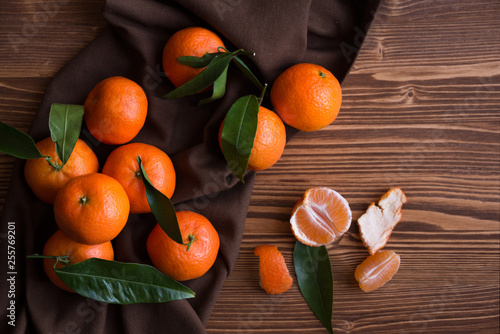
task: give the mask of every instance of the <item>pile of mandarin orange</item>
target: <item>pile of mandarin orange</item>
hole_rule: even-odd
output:
[[[79,139],[68,162],[62,166],[50,137],[35,144],[42,154],[51,157],[52,166],[43,158],[26,161],[25,178],[36,196],[48,203],[53,203],[55,219],[59,229],[45,244],[44,256],[68,256],[70,265],[92,257],[111,260],[115,257],[111,241],[123,230],[130,214],[143,214],[151,212],[148,202],[137,157],[141,158],[143,166],[153,186],[169,198],[173,195],[176,184],[176,174],[172,161],[165,152],[151,145],[132,141],[142,128],[147,117],[148,101],[143,89],[133,81],[123,77],[110,77],[98,83],[89,94],[84,104],[84,119],[89,132],[102,143],[119,146],[108,156],[100,174],[97,157],[86,143]],[[331,72],[319,65],[302,63],[290,67],[277,77],[271,88],[270,96],[275,112],[263,107],[259,108],[257,130],[248,165],[249,169],[259,171],[270,168],[280,159],[286,144],[285,124],[303,131],[316,131],[332,123],[338,115],[342,100],[340,84]],[[210,269],[215,261],[220,243],[218,233],[207,218],[196,212],[180,211],[177,216],[184,243],[194,240],[188,252],[185,246],[175,242],[156,224],[147,241],[147,250],[153,265],[166,275],[180,281],[201,277]],[[293,209],[290,221],[292,231],[297,240],[309,246],[327,245],[339,239],[349,229],[352,217],[348,202],[334,190],[324,187],[316,187],[308,190]],[[174,86],[179,87],[199,74],[203,69],[180,64],[176,58],[183,56],[200,56],[218,51],[224,44],[216,34],[204,28],[194,27],[181,30],[172,35],[163,49],[163,70]],[[270,295],[285,292],[292,286],[292,280],[281,253],[273,245],[261,245],[254,250],[260,258],[261,285]],[[43,266],[51,281],[60,288],[71,291],[54,272],[55,260],[46,258]],[[374,267],[368,263],[356,269],[356,278]],[[376,256],[392,262],[394,255],[385,253]],[[58,262],[57,267],[65,265]]]

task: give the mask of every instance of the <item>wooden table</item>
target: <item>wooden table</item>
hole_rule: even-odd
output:
[[[371,28],[352,70],[342,85],[344,97],[341,113],[333,125],[314,133],[301,133],[290,141],[280,162],[269,170],[258,174],[253,192],[242,245],[235,269],[226,282],[207,326],[209,333],[319,333],[326,332],[308,308],[295,284],[289,292],[279,296],[267,296],[258,286],[258,263],[252,249],[263,243],[277,244],[291,269],[294,240],[288,224],[291,208],[307,188],[318,185],[333,187],[347,198],[353,211],[354,224],[338,245],[329,247],[334,276],[334,328],[336,333],[499,333],[500,99],[500,3],[496,1],[405,1],[385,0],[374,17]],[[0,120],[27,132],[48,82],[64,64],[87,45],[107,25],[100,15],[103,0],[71,1],[57,7],[56,16],[41,23],[44,6],[54,6],[58,1],[23,1],[7,0],[0,3]],[[401,255],[402,263],[399,271],[390,283],[375,292],[363,293],[356,285],[353,275],[355,268],[368,255],[361,242],[355,221],[369,205],[392,186],[401,186],[409,198],[403,209],[403,219],[393,233],[387,246]],[[13,163],[13,158],[0,154],[0,207],[4,204]],[[39,22],[31,31],[26,25],[30,22]]]

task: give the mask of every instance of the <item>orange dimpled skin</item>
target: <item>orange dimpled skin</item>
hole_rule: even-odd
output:
[[[171,160],[167,154],[154,146],[142,143],[131,143],[116,148],[108,157],[102,171],[105,174],[114,178],[122,185],[126,192],[130,201],[130,212],[134,214],[152,212],[147,200],[146,193],[139,164],[137,160],[138,155],[141,159],[142,163],[148,177],[154,187],[166,196],[171,198],[174,192],[176,184],[176,174]]]
[[[77,242],[90,245],[99,244],[114,239],[121,231],[125,225],[128,219],[130,207],[129,201],[125,191],[118,181],[109,176],[98,173],[94,173],[74,178],[67,182],[65,186],[61,189],[56,197],[54,204],[54,213],[56,222],[60,229],[64,231],[67,235]]]
[[[252,170],[259,171],[267,169],[274,165],[282,156],[286,142],[286,132],[284,124],[277,114],[263,107],[260,106],[258,116],[258,124],[253,147],[251,153],[248,164],[248,168]]]
[[[269,294],[280,294],[289,290],[292,285],[293,281],[287,267],[283,256],[276,246],[272,245],[262,245],[255,248],[254,253],[255,255],[259,256],[260,286]]]
[[[218,47],[224,47],[222,40],[214,33],[207,29],[199,27],[189,27],[181,30],[173,34],[169,39],[164,47],[162,59],[163,69],[168,79],[173,83],[175,87],[179,87],[200,73],[205,68],[195,68],[181,64],[177,61],[177,57],[190,56],[200,57],[207,53],[213,53],[218,52]]]
[[[400,256],[394,252],[386,250],[387,251],[380,251],[367,257],[355,270],[355,278],[359,283],[361,289],[366,292],[372,291],[381,287],[390,280],[395,275],[399,268],[400,262]]]
[[[106,144],[117,145],[126,143],[133,139],[139,132],[142,128],[146,119],[148,107],[148,101],[143,89],[138,84],[131,80],[120,76],[115,76],[103,80],[96,85],[89,94],[84,104],[84,117],[87,127],[93,136],[98,140]]]
[[[248,167],[249,170],[260,171],[270,168],[280,159],[284,151],[286,143],[286,131],[285,126],[277,114],[263,106],[259,107],[257,130],[255,136],[253,147],[249,156]],[[219,144],[222,150],[221,141],[221,135],[224,123],[224,122],[221,123],[218,136]]]
[[[43,255],[50,256],[69,256],[69,265],[81,262],[90,258],[98,258],[112,261],[114,258],[114,253],[112,245],[109,241],[101,244],[93,245],[87,245],[76,242],[70,238],[62,231],[58,230],[51,236],[44,246]],[[51,281],[54,284],[60,288],[69,292],[73,292],[57,275],[54,270],[55,259],[44,259],[44,270]],[[60,268],[66,265],[60,262],[59,262],[55,268]]]
[[[61,167],[62,163],[57,154],[55,148],[55,144],[49,136],[35,144],[43,156],[49,156],[54,166],[49,164],[45,158],[31,159],[26,161],[24,172],[27,183],[37,197],[43,201],[50,204],[54,202],[57,193],[63,186],[69,180],[77,176],[97,172],[99,167],[98,159],[90,147],[83,141],[78,139],[71,155],[65,165]]]
[[[149,236],[147,242],[147,251],[152,262],[155,267],[164,274],[178,281],[185,281],[201,277],[211,268],[215,261],[217,256],[220,244],[218,233],[208,219],[202,215],[191,211],[180,211],[176,213],[183,241],[186,244],[191,243],[190,247],[174,242],[157,224]]]
[[[281,118],[286,124],[303,131],[314,131],[325,127],[333,122],[337,116],[341,107],[342,95],[340,84],[333,74],[322,66],[306,63],[301,63],[293,66],[284,71],[275,81],[271,89],[271,100],[274,107]]]

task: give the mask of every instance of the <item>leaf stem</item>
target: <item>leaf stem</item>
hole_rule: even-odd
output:
[[[57,264],[60,262],[67,266],[68,265],[70,264],[70,260],[68,255],[61,256],[43,255],[35,254],[31,254],[33,255],[27,255],[26,258],[46,259],[55,259],[56,261],[54,265],[54,269],[56,269]]]
[[[57,171],[61,170],[64,165],[60,165],[53,162],[52,163],[52,158],[49,156],[43,156],[49,164],[52,167]]]
[[[197,240],[195,235],[189,234],[188,237],[188,243],[184,245],[187,245],[187,247],[186,251],[189,251],[190,248],[193,243]]]
[[[85,205],[87,203],[88,199],[86,196],[82,196],[82,198],[81,196],[79,202],[82,206]]]
[[[265,95],[267,88],[268,84],[266,83],[265,83],[262,89],[260,96],[258,98],[259,106],[261,105]]]

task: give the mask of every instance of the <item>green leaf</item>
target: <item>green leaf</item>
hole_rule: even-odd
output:
[[[213,88],[213,92],[211,97],[203,99],[199,102],[199,106],[210,102],[220,98],[225,94],[226,83],[227,77],[228,66],[227,65],[225,69],[223,72],[215,82],[214,81]]]
[[[195,296],[194,292],[180,283],[164,275],[154,267],[148,265],[135,263],[125,263],[94,258],[91,258],[79,263],[55,269],[56,274],[73,290],[82,296],[90,298],[103,302],[117,304],[154,303],[159,303],[182,299],[191,298]]]
[[[239,57],[235,56],[233,60],[237,66],[252,83],[256,86],[259,91],[263,91],[264,89],[264,85],[262,85],[258,79],[253,73],[250,69]]]
[[[198,93],[211,85],[218,79],[225,69],[231,60],[234,54],[230,53],[225,53],[216,56],[205,69],[201,72],[195,77],[184,84],[178,87],[164,96],[162,97],[169,99],[178,98]]]
[[[148,202],[154,216],[162,229],[171,239],[180,244],[183,244],[182,236],[180,230],[178,223],[175,209],[170,199],[154,187],[148,177],[145,170],[140,157],[138,155],[137,159],[141,170],[142,178],[145,188]]]
[[[16,129],[0,121],[0,152],[2,152],[18,158],[25,159],[34,159],[44,157],[40,152],[36,146],[32,138],[28,135],[23,132]]]
[[[67,162],[70,157],[78,138],[79,138],[84,114],[84,105],[77,105],[53,103],[50,110],[49,117],[49,127],[52,139],[55,143],[57,154],[63,165]]]
[[[230,62],[232,58],[238,55],[244,55],[250,53],[240,49],[233,52],[223,52],[216,55],[204,70],[195,77],[162,97],[168,99],[178,98],[198,93],[212,85],[222,74]]]
[[[216,52],[218,53],[207,53],[205,54],[201,57],[189,56],[185,56],[179,57],[178,56],[177,61],[181,64],[195,68],[202,68],[208,66],[211,61],[218,55],[222,53],[220,52]]]
[[[313,247],[305,245],[297,241],[295,245],[293,256],[295,270],[297,277],[298,285],[301,292],[307,303],[313,312],[329,332],[333,334],[332,321],[333,287],[333,278],[331,265],[328,252],[325,246],[317,247]]]
[[[231,107],[227,113],[224,122],[223,128],[221,134],[221,145],[224,156],[230,168],[234,175],[244,182],[244,175],[248,166],[248,162],[255,138],[258,121],[259,104],[255,95],[248,95],[238,99]]]

